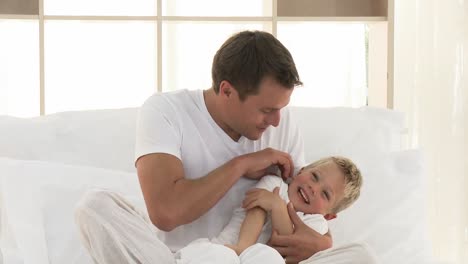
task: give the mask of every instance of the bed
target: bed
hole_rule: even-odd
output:
[[[33,118],[18,118],[0,115],[0,244],[3,263],[12,264],[24,264],[93,263],[80,244],[73,219],[73,209],[76,202],[85,190],[91,187],[110,188],[121,192],[139,206],[144,206],[133,163],[133,151],[137,108],[65,112]],[[361,108],[319,108],[289,107],[293,117],[299,123],[305,141],[306,161],[311,161],[327,155],[344,155],[354,160],[363,172],[364,182],[361,197],[351,208],[341,213],[338,218],[329,222],[335,246],[352,241],[367,243],[381,263],[432,263],[431,246],[428,236],[428,215],[424,205],[427,198],[424,159],[419,149],[402,149],[401,145],[404,128],[404,114],[389,110],[365,107]]]

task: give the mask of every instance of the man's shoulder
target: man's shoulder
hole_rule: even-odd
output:
[[[146,103],[151,103],[167,101],[168,102],[174,102],[192,100],[195,98],[200,91],[198,90],[190,90],[182,89],[184,90],[169,91],[167,92],[155,93],[149,97],[146,101]]]
[[[180,111],[185,108],[190,108],[195,107],[199,104],[197,101],[199,96],[200,91],[198,90],[188,91],[190,90],[179,90],[175,91],[159,93],[156,93],[150,96],[145,102],[141,108],[155,108],[161,111],[165,110],[171,112],[176,111]]]

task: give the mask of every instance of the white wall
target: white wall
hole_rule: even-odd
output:
[[[394,85],[395,89],[394,108],[406,112],[408,117],[409,134],[408,141],[409,146],[419,146],[424,149],[428,166],[429,188],[430,198],[427,205],[431,218],[431,229],[435,255],[440,261],[458,263],[468,263],[468,110],[468,2],[464,0],[395,0],[395,74]]]

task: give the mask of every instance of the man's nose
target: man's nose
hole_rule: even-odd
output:
[[[272,125],[273,127],[277,127],[279,125],[280,119],[280,111],[278,110],[271,112],[269,116],[268,117],[268,121],[267,119],[268,124]]]

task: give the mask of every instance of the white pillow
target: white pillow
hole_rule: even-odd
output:
[[[33,118],[16,118],[5,116],[0,116],[0,130],[3,134],[0,138],[0,157],[8,157],[16,159],[54,161],[70,164],[90,166],[135,172],[133,161],[137,108],[127,108],[125,109],[80,111],[66,112]],[[298,122],[305,140],[306,160],[313,160],[331,153],[351,149],[357,149],[370,152],[378,150],[386,151],[393,150],[400,150],[401,134],[403,127],[403,114],[392,110],[366,107],[358,108],[328,108],[290,107],[292,115]]]
[[[77,111],[65,112],[32,118],[17,118],[6,116],[0,116],[0,129],[2,136],[0,140],[0,157],[6,157],[25,160],[32,160],[55,161],[68,164],[91,166],[133,172],[135,168],[133,162],[137,108],[125,108],[123,109]]]
[[[385,109],[367,107],[355,108],[323,108],[291,107],[291,114],[298,124],[304,139],[305,155],[305,160],[308,161],[316,160],[325,156],[337,154],[352,153],[371,156],[376,152],[382,152],[397,151],[401,150],[401,143],[402,133],[404,129],[404,114],[396,111]]]
[[[431,258],[431,246],[429,242],[428,214],[425,209],[427,201],[426,190],[426,181],[423,166],[422,151],[410,150],[393,153],[377,153],[373,156],[350,156],[360,169],[364,180],[360,198],[349,208],[339,213],[337,218],[329,222],[334,244],[338,245],[352,241],[364,241],[372,248],[380,259],[382,264],[398,263],[413,264],[428,263]]]
[[[2,237],[3,244],[12,247],[16,245],[21,253],[25,264],[47,264],[49,259],[55,263],[73,263],[64,258],[59,251],[66,248],[71,255],[76,249],[69,250],[69,245],[76,245],[76,239],[68,235],[76,235],[75,227],[70,214],[73,210],[74,204],[85,189],[93,187],[109,188],[139,198],[143,201],[136,174],[90,167],[67,165],[49,162],[0,159],[0,176],[2,177],[1,192],[3,196],[2,217],[7,221],[3,224],[10,228],[16,241],[4,241],[9,238]],[[77,190],[71,193],[73,200],[68,196],[50,196],[55,194],[43,196],[43,189],[51,185],[63,188],[70,188]],[[49,206],[53,198],[60,206],[52,213]],[[63,231],[62,244],[56,239],[57,230]],[[47,245],[47,239],[54,242],[49,249]],[[61,217],[55,221],[51,215]],[[63,262],[54,262],[60,258]],[[82,249],[76,248],[77,253]],[[41,212],[42,206],[46,210]],[[48,223],[43,221],[53,221]],[[49,227],[46,231],[45,227]]]

